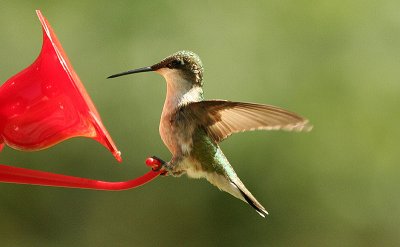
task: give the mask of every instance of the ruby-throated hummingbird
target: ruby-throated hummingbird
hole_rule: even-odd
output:
[[[274,106],[250,103],[236,102],[221,100],[204,100],[203,93],[203,65],[198,55],[189,51],[180,51],[151,66],[132,70],[113,75],[108,78],[142,72],[153,71],[162,75],[167,83],[167,92],[159,127],[161,138],[172,154],[172,160],[164,163],[163,167],[169,175],[178,176],[184,173],[193,178],[205,178],[211,183],[219,188],[248,203],[263,217],[268,214],[266,210],[247,189],[241,181],[220,148],[218,144],[233,133],[251,130],[278,130],[299,131],[310,130],[312,126],[308,124],[308,120],[296,114]]]

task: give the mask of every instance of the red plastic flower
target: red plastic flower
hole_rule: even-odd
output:
[[[34,63],[5,82],[0,88],[0,149],[6,144],[16,149],[33,151],[47,148],[69,138],[80,136],[95,139],[112,152],[117,161],[121,161],[121,155],[101,121],[99,114],[77,75],[73,69],[60,43],[48,22],[39,11],[36,11],[43,28],[43,46],[40,54]],[[134,188],[150,181],[161,174],[166,174],[160,169],[162,165],[158,159],[148,158],[145,163],[154,169],[140,177],[129,181],[115,182],[101,181],[34,170],[4,165],[0,165],[0,182],[14,183],[102,190],[121,190]]]
[[[36,11],[43,28],[43,46],[40,54],[34,63],[5,82],[0,88],[0,135],[3,142],[11,147],[21,150],[40,150],[54,145],[64,140],[77,136],[93,138],[109,149],[117,160],[121,162],[121,156],[114,143],[101,121],[100,117],[94,105],[69,61],[69,60],[48,21],[44,18],[40,11]]]

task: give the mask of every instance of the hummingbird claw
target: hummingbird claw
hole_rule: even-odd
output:
[[[166,162],[156,156],[152,156],[152,157],[147,158],[145,162],[147,166],[151,167],[153,171],[157,172],[158,171],[162,170],[166,163]],[[167,175],[167,171],[163,170],[160,175],[166,176]]]

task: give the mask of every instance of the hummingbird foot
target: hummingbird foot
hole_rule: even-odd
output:
[[[166,162],[156,156],[153,156],[146,159],[146,165],[152,168],[153,171],[162,171],[160,175],[166,176],[170,175],[176,177],[178,177],[184,174],[185,172],[184,170],[177,168],[180,167],[176,165],[176,160],[174,159],[168,162]]]
[[[175,169],[171,167],[173,166],[166,165],[166,167],[165,168],[167,173],[169,173],[167,174],[172,176],[175,177],[179,177],[185,173],[186,172],[181,170],[177,171],[179,170],[173,170]]]
[[[179,177],[185,173],[185,170],[181,169],[181,166],[179,165],[181,162],[181,158],[178,158],[174,157],[168,162],[164,163],[162,168],[170,175],[174,177]]]
[[[175,166],[170,163],[172,162],[166,162],[162,164],[160,168],[157,169],[160,170],[162,169],[164,172],[160,175],[166,175],[164,176],[170,175],[174,177],[178,177],[185,173],[183,172],[185,171],[177,170]]]

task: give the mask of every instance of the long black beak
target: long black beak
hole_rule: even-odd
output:
[[[124,72],[123,72],[109,76],[108,78],[107,76],[107,80],[109,78],[113,78],[126,75],[131,74],[144,72],[153,71],[152,67],[142,67],[144,68],[140,68],[131,70]]]

